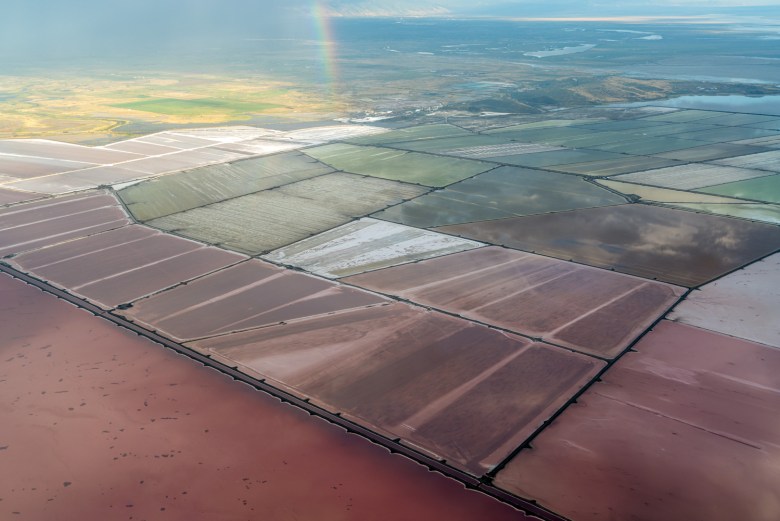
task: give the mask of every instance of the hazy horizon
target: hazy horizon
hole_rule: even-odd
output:
[[[26,1],[12,0],[5,3],[0,21],[0,71],[9,64],[33,65],[41,60],[47,67],[56,62],[93,57],[120,57],[128,51],[164,55],[171,55],[211,49],[242,38],[324,39],[329,17],[390,17],[423,16],[454,18],[522,19],[545,18],[625,18],[628,22],[633,17],[699,17],[697,22],[746,22],[772,24],[780,17],[780,10],[772,0],[722,1],[715,4],[694,0],[672,0],[650,5],[636,1],[623,2],[618,5],[563,0],[516,2],[495,1],[469,2],[459,0],[441,1],[411,1],[336,0],[325,2],[306,0],[290,0],[281,5],[269,1],[227,0],[162,1],[138,0],[132,3],[106,3],[93,0],[77,0],[66,3],[49,0]]]

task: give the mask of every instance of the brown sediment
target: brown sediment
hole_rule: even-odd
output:
[[[441,413],[429,418],[425,417],[420,425],[408,424],[414,431],[413,439],[417,444],[428,443],[438,452],[465,459],[465,467],[475,473],[484,472],[491,469],[505,458],[588,383],[603,366],[601,362],[541,344],[535,343],[526,351],[497,367],[491,368],[495,371],[483,380],[476,382],[473,389]],[[472,443],[480,451],[468,451]],[[453,436],[452,432],[462,432],[458,437]]]
[[[46,222],[33,224],[11,230],[0,230],[0,255],[4,255],[21,252],[100,232],[118,228],[130,224],[122,209],[107,207],[76,215],[53,220]]]
[[[349,283],[385,293],[397,295],[419,303],[436,307],[533,337],[541,337],[587,353],[610,358],[616,356],[683,294],[682,288],[507,249],[491,247],[454,254],[446,257],[376,271],[343,279]],[[630,314],[630,320],[623,320],[623,314]]]
[[[600,350],[593,353],[614,357],[618,354],[625,342],[636,338],[646,329],[648,314],[654,309],[658,317],[683,293],[670,286],[657,284],[643,284],[623,297],[605,305],[588,316],[587,320],[579,320],[556,331],[548,337],[556,343],[574,348],[583,344],[601,346]]]
[[[629,519],[646,520],[690,519],[771,521],[777,518],[780,493],[775,485],[780,479],[780,426],[775,412],[780,405],[780,350],[680,324],[663,321],[636,345],[637,353],[629,353],[604,375],[604,382],[594,385],[533,441],[533,449],[521,452],[497,475],[497,485],[577,520]]]
[[[513,509],[416,464],[232,380],[2,274],[0,280],[0,422],[3,426],[0,436],[0,517],[19,520],[84,519],[165,519],[183,520],[294,519],[392,520],[403,519],[493,520],[530,519]]]
[[[482,475],[504,458],[587,383],[603,365],[599,361],[536,343],[445,315],[394,303],[213,338],[195,342],[192,346],[202,352],[214,354],[276,382],[372,428],[399,437],[477,475]]]
[[[40,198],[43,195],[32,192],[24,192],[0,188],[0,205],[16,203],[27,201]]]
[[[122,303],[127,303],[196,277],[204,275],[241,261],[243,256],[215,248],[201,248],[173,258],[163,260],[139,270],[113,276],[78,288],[78,293],[105,307],[114,307]]]
[[[579,210],[554,214],[502,219],[495,221],[441,227],[437,230],[487,242],[539,253],[601,267],[690,287],[695,287],[776,250],[780,245],[780,230],[776,226],[723,217],[637,204]]]
[[[44,222],[37,222],[23,225],[10,229],[2,230],[2,241],[6,251],[23,251],[30,248],[30,244],[43,245],[59,242],[62,236],[78,237],[78,231],[99,227],[107,223],[120,223],[127,224],[127,218],[120,208],[113,207],[104,207],[75,214],[52,219]],[[13,250],[14,246],[18,246],[19,250]]]
[[[491,302],[485,302],[475,308],[472,313],[490,320],[508,324],[514,322],[522,323],[531,334],[547,334],[576,321],[581,317],[614,299],[636,290],[643,282],[632,278],[616,278],[595,274],[588,270],[564,264],[564,268],[569,268],[565,274],[555,274],[539,281],[532,281],[528,290],[522,285],[517,285],[514,289],[522,292],[516,295],[506,294]],[[539,263],[551,263],[548,259],[537,257]]]
[[[0,256],[25,251],[124,226],[130,223],[127,216],[113,197],[99,192],[87,195],[48,199],[44,201],[28,203],[0,210]]]
[[[105,207],[116,206],[117,202],[113,197],[99,192],[83,195],[53,198],[42,201],[29,203],[0,210],[0,231],[12,227],[28,225],[31,223],[63,218],[67,216]]]
[[[36,268],[35,273],[38,277],[54,281],[59,285],[69,288],[77,289],[81,286],[121,273],[141,267],[168,258],[194,251],[204,246],[197,243],[160,233],[140,240],[134,243],[107,249],[66,262],[55,263],[45,267]],[[24,269],[24,255],[16,262]]]
[[[251,260],[140,302],[126,314],[136,320],[162,331],[179,340],[188,340],[227,333],[236,330],[262,326],[299,318],[385,302],[382,297],[284,269],[256,260]]]
[[[159,231],[143,226],[129,225],[124,227],[90,236],[25,253],[14,258],[14,262],[18,264],[24,264],[24,269],[30,271],[51,266],[55,264],[72,261],[85,256],[92,252],[97,252],[125,245],[136,244],[141,240],[159,234]]]
[[[132,225],[126,227],[30,252],[14,258],[9,262],[21,269],[108,308],[157,292],[192,278],[198,277],[243,260],[244,256],[161,233],[143,226]]]
[[[215,299],[226,298],[231,294],[244,288],[250,284],[258,283],[267,278],[278,275],[283,270],[273,265],[262,262],[245,262],[210,275],[187,285],[186,291],[182,288],[165,292],[151,299],[147,299],[137,304],[134,310],[133,318],[137,319],[142,316],[144,321],[153,322],[159,321],[176,312],[183,312],[191,308],[195,309],[210,303]]]
[[[254,327],[259,323],[263,325],[300,319],[362,307],[385,303],[384,299],[379,296],[345,287],[332,286],[323,290],[305,294],[300,299],[283,303],[275,309],[261,310],[253,316],[228,324],[233,329],[243,329]]]

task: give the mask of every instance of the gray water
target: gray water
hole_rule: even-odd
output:
[[[627,104],[616,104],[610,106],[625,107],[658,106],[689,109],[694,109],[774,115],[780,116],[780,95],[759,96],[755,97],[741,95],[707,96],[689,95],[661,101],[631,103]]]

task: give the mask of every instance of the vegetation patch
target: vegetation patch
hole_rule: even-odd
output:
[[[282,105],[264,102],[252,102],[228,100],[210,98],[188,99],[166,98],[156,98],[112,105],[114,107],[174,116],[194,116],[206,114],[243,114],[263,112],[271,109],[284,108]]]

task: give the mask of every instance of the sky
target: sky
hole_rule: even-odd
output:
[[[261,0],[67,0],[2,0],[0,11],[0,71],[5,61],[44,60],[51,62],[91,56],[118,56],[130,52],[136,55],[143,52],[162,54],[175,54],[188,49],[205,49],[236,38],[253,37],[284,38],[309,38],[313,32],[312,20],[303,10],[312,5],[310,1],[298,0],[273,1]]]
[[[745,5],[760,6],[751,14],[780,16],[780,0],[596,0],[250,0],[2,0],[0,11],[0,70],[11,61],[21,62],[45,59],[51,62],[93,55],[117,55],[123,50],[173,55],[183,49],[205,49],[235,38],[317,38],[317,27],[323,24],[315,18],[324,13],[333,16],[423,16],[512,18],[659,15],[686,16],[724,11],[742,14]]]
[[[656,14],[660,11],[679,10],[679,15],[704,14],[724,9],[751,7],[749,6],[774,7],[780,14],[780,0],[654,0],[650,2],[642,0],[473,0],[329,0],[325,2],[332,14],[350,16],[412,16],[416,15],[471,16],[547,17],[559,15],[591,16],[596,17],[603,16],[606,11],[612,15],[634,16],[644,14]]]

